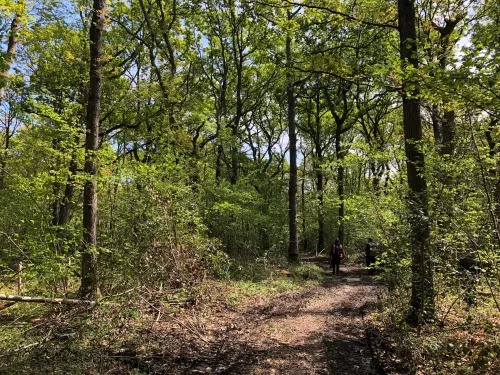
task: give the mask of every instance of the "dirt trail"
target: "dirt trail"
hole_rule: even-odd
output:
[[[211,344],[198,348],[199,355],[190,356],[189,360],[178,362],[178,366],[170,367],[170,374],[267,374],[271,375],[294,374],[376,375],[377,371],[371,361],[371,356],[365,337],[366,324],[363,319],[367,311],[375,303],[377,291],[376,283],[362,268],[353,266],[343,266],[339,276],[333,276],[329,270],[322,284],[299,293],[284,293],[270,301],[263,301],[248,307],[243,311],[222,313],[215,320],[214,324],[207,326]]]

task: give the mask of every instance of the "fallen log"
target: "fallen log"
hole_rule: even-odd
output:
[[[15,295],[0,294],[0,300],[3,300],[17,302],[24,302],[41,303],[64,304],[75,305],[82,304],[93,305],[97,303],[96,301],[88,300],[69,299],[63,298],[57,298],[35,297]]]

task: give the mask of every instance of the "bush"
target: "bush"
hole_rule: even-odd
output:
[[[290,271],[297,277],[301,277],[305,279],[314,280],[322,280],[324,276],[324,272],[323,269],[315,264],[309,263],[305,263],[298,266],[293,267]]]

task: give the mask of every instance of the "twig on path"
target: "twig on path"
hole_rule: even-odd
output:
[[[214,359],[215,359],[216,361],[219,356],[227,340],[225,339],[224,339],[218,349]]]
[[[106,296],[98,300],[97,304],[101,303],[106,300],[125,295],[126,294],[128,294],[138,289],[141,289],[142,287],[143,286],[139,286],[132,288],[120,293],[112,295]]]
[[[166,315],[169,319],[173,321],[183,328],[187,330],[197,337],[198,338],[205,343],[208,343],[208,339],[207,341],[194,327],[191,327],[178,319],[172,316]],[[161,313],[161,309],[155,306],[143,298],[143,297],[139,296],[142,300],[146,302],[148,305],[159,313]],[[159,321],[159,319],[156,320]]]

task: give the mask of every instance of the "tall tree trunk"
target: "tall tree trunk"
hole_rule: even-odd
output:
[[[318,171],[317,176],[318,205],[318,233],[317,254],[324,250],[325,246],[325,236],[324,213],[324,194],[323,190],[324,186],[323,175],[323,171]]]
[[[237,126],[236,124],[231,127],[232,141],[235,143],[231,145],[231,166],[230,181],[231,185],[235,185],[237,183],[238,175],[238,149],[237,145],[238,139],[238,135],[239,123]]]
[[[338,212],[339,227],[338,228],[338,238],[341,244],[344,244],[345,232],[344,220],[345,212],[345,202],[344,183],[345,169],[343,165],[343,155],[338,160],[339,162],[337,174],[338,192],[339,201]]]
[[[18,41],[18,33],[20,25],[20,14],[16,13],[11,23],[7,47],[3,64],[4,68],[0,73],[0,74],[4,80],[6,78],[13,63]],[[0,105],[4,98],[5,92],[5,88],[3,85],[0,90]],[[24,1],[21,0],[17,3],[21,6],[24,6]]]
[[[412,291],[408,321],[412,323],[421,323],[432,318],[434,314],[434,301],[433,268],[429,250],[428,202],[426,181],[423,174],[424,168],[424,156],[419,148],[422,137],[422,130],[420,109],[419,88],[418,81],[404,77],[403,84],[403,118],[405,141],[405,149],[407,161],[407,176],[409,188],[409,210],[411,229],[412,266]],[[418,69],[414,0],[398,0],[398,13],[400,33],[400,51],[402,63],[411,65],[413,69]]]
[[[220,140],[221,136],[222,126],[222,122],[226,115],[226,98],[228,82],[227,83],[228,70],[228,66],[226,62],[226,56],[224,46],[222,42],[221,43],[223,64],[222,77],[220,87],[218,91],[218,97],[215,104],[217,111],[216,115],[217,117],[216,142],[216,182],[219,186],[222,176],[222,166],[224,154],[223,147]]]
[[[297,148],[297,139],[295,119],[295,97],[293,77],[291,72],[292,62],[291,48],[292,38],[287,35],[286,42],[287,90],[287,107],[290,149],[290,167],[289,190],[289,239],[288,258],[289,262],[296,263],[299,259],[297,224]],[[287,19],[291,20],[292,16],[289,10]]]
[[[336,129],[335,146],[335,150],[337,162],[337,191],[339,200],[338,213],[338,221],[339,225],[338,230],[338,238],[341,244],[344,244],[345,230],[344,221],[345,211],[344,213],[345,203],[344,204],[345,198],[344,190],[345,178],[344,158],[345,154],[342,149],[342,128],[343,122],[336,120]]]
[[[493,161],[488,170],[489,178],[491,182],[491,190],[494,206],[494,211],[497,221],[500,217],[500,164],[497,160],[497,143],[493,137],[497,132],[499,120],[495,119],[491,119],[486,130],[485,135],[489,148],[489,158]]]
[[[442,155],[447,155],[451,156],[454,152],[455,134],[455,112],[452,110],[448,110],[444,112],[444,117],[442,125],[442,150],[441,148]]]
[[[4,69],[0,73],[2,80],[6,80],[9,70],[13,63],[18,40],[17,34],[20,26],[20,15],[16,13],[11,23],[10,34],[8,40],[7,49],[5,54],[4,65]],[[7,127],[6,132],[5,145],[5,149],[0,151],[0,190],[3,190],[5,187],[5,178],[6,156],[7,151],[9,147],[9,141],[11,136],[9,133],[9,127]],[[0,87],[0,106],[4,100],[5,94],[5,86]],[[24,5],[24,1],[20,0],[18,5]]]
[[[458,23],[466,16],[462,14],[458,14],[454,19],[445,19],[445,27],[437,27],[437,31],[440,33],[439,54],[439,65],[442,71],[445,72],[448,64],[448,56],[453,53],[450,49],[451,43],[450,38]],[[454,151],[455,125],[455,114],[454,110],[445,109],[441,130],[442,142],[441,155],[452,155]],[[444,101],[445,108],[448,101]]]
[[[236,115],[234,121],[234,123],[231,128],[232,132],[232,141],[233,143],[231,147],[231,165],[230,182],[233,186],[237,183],[238,175],[238,138],[241,121],[243,114],[242,86],[243,62],[243,58],[242,53],[240,50],[238,57],[235,57],[235,62],[237,66],[237,81],[236,96],[237,100],[236,107]]]
[[[321,143],[321,128],[320,105],[320,101],[319,90],[315,101],[316,105],[315,117],[316,137],[315,145],[316,151],[316,171],[317,183],[318,205],[318,238],[316,254],[317,254],[324,250],[325,246],[325,236],[324,213],[324,183],[323,160],[323,155]]]
[[[4,149],[0,151],[0,191],[4,189],[5,187],[5,177],[6,171],[5,173],[6,163],[7,153],[9,149],[10,145],[10,140],[12,136],[9,125],[8,124],[6,128]]]
[[[77,168],[76,155],[73,151],[68,170],[70,174],[68,179],[64,187],[63,197],[57,197],[53,203],[53,215],[52,224],[56,226],[64,226],[69,222],[70,216],[69,206],[73,197],[74,191],[74,179],[77,172]],[[55,190],[56,194],[59,194],[59,186],[55,185]]]
[[[85,150],[85,160],[84,171],[88,179],[85,183],[84,189],[83,212],[83,246],[81,270],[82,279],[79,294],[84,297],[91,298],[98,294],[98,275],[97,262],[98,258],[97,243],[97,217],[98,213],[97,194],[97,184],[96,180],[98,172],[97,155],[99,144],[99,130],[102,84],[102,70],[103,36],[105,21],[105,12],[106,0],[94,0],[92,18],[90,29],[90,85],[87,110],[87,116]]]
[[[303,168],[302,171],[301,192],[301,196],[302,218],[302,250],[303,252],[307,252],[308,248],[308,240],[306,236],[306,222],[305,199],[305,191],[306,171],[307,155],[304,151],[303,153],[304,157],[303,158],[302,164]]]
[[[70,218],[70,214],[69,207],[74,194],[74,184],[78,166],[76,160],[76,151],[74,151],[69,166],[70,177],[66,183],[64,194],[61,204],[60,214],[59,225],[64,225],[68,223]]]
[[[439,112],[440,108],[437,104],[432,104],[431,109],[431,119],[433,130],[435,142],[438,144],[441,144],[443,140],[442,128],[441,123],[439,116]]]
[[[216,149],[217,153],[216,162],[216,171],[215,169],[216,175],[216,181],[217,185],[220,185],[220,183],[222,176],[222,172],[223,152],[223,147],[221,144],[217,144]]]

